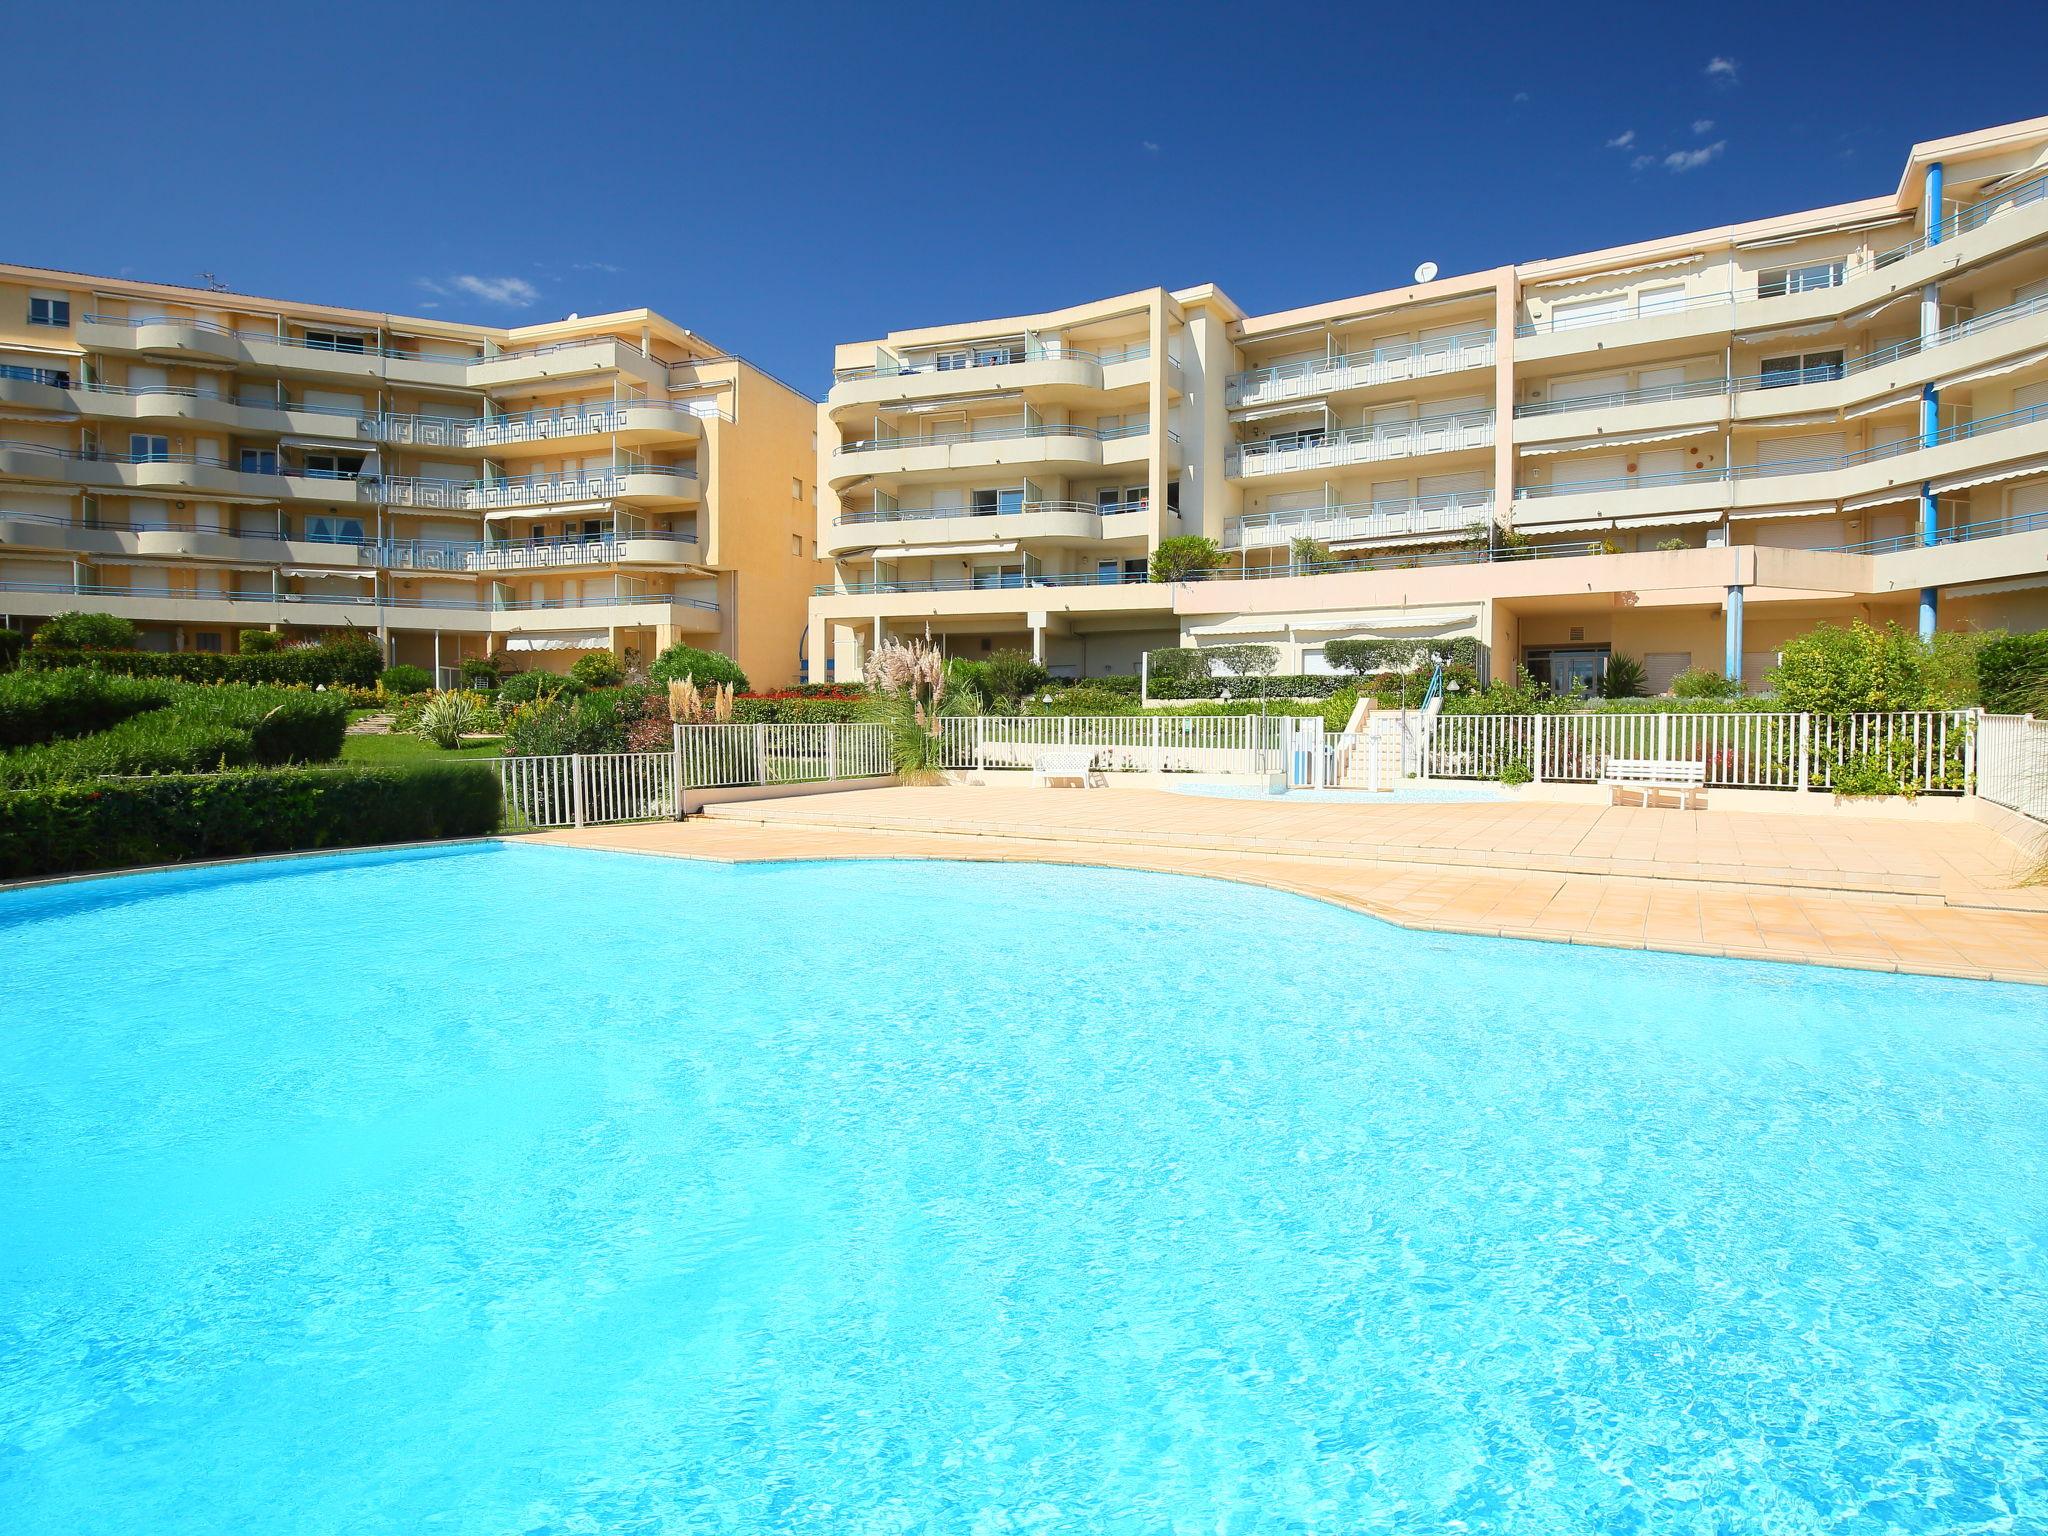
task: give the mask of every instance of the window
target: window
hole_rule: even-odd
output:
[[[1759,271],[1758,297],[1771,297],[1839,286],[1844,279],[1845,263],[1840,259],[1791,267],[1772,268]]]
[[[803,497],[803,483],[799,477],[792,477],[792,498],[801,501]]]
[[[170,457],[167,437],[142,434],[131,434],[129,455],[131,462],[166,462]]]
[[[1843,377],[1844,352],[1839,350],[1766,358],[1761,365],[1762,384],[1765,388],[1838,380]]]
[[[326,331],[306,330],[302,339],[308,348],[361,354],[366,351],[365,339],[359,335]]]
[[[1023,348],[1013,342],[993,345],[980,345],[975,348],[973,358],[975,367],[1007,364],[1023,360]]]
[[[976,565],[972,570],[971,585],[976,588],[1012,588],[1024,586],[1022,564],[1005,565]]]
[[[221,635],[216,632],[197,632],[194,637],[196,650],[201,653],[216,654],[220,653],[222,648]]]
[[[791,552],[792,558],[801,558],[802,552],[802,536],[793,533],[790,537]]]
[[[362,455],[308,453],[304,460],[304,475],[309,478],[338,479],[356,479],[365,460]]]
[[[320,515],[309,515],[305,520],[305,537],[310,543],[361,544],[365,538],[361,518]]]
[[[42,368],[10,364],[0,364],[0,378],[44,385],[66,390],[71,387],[71,374],[66,370]]]
[[[269,475],[278,474],[277,453],[273,450],[245,449],[240,450],[238,466],[241,472]]]
[[[55,327],[68,327],[70,323],[70,303],[68,299],[60,298],[30,296],[28,312],[28,324]]]
[[[588,519],[583,522],[582,529],[582,541],[588,543],[601,541],[603,533],[602,520]]]
[[[1129,558],[1124,560],[1108,559],[1099,560],[1097,564],[1097,584],[1119,584],[1145,581],[1149,579],[1149,565],[1145,558]]]
[[[1675,284],[1642,289],[1638,296],[1637,313],[1644,316],[1675,311],[1684,308],[1685,290],[1683,284]]]
[[[963,350],[961,351],[943,352],[936,355],[934,361],[937,371],[951,371],[964,369],[969,366],[969,353]]]

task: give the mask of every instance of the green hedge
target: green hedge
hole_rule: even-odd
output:
[[[179,697],[180,685],[163,679],[134,678],[82,668],[59,671],[23,671],[0,676],[0,748],[13,748],[104,731],[136,715],[167,707]]]
[[[2048,630],[2029,634],[2001,635],[1986,641],[1977,653],[1977,680],[1982,707],[1990,712],[2004,714],[2039,713],[2048,708]]]
[[[86,650],[33,646],[23,653],[21,665],[28,669],[49,670],[84,667],[132,676],[165,678],[204,683],[294,684],[370,688],[377,682],[383,663],[379,646],[366,636],[346,636],[333,640],[257,654],[232,655],[192,652],[157,652],[118,650]]]
[[[22,748],[0,755],[0,788],[20,788],[117,776],[194,773],[219,768],[330,761],[339,756],[346,729],[347,702],[344,697],[286,690],[223,687],[190,690],[171,707],[138,714],[96,734]]]
[[[1283,675],[1263,677],[1217,677],[1175,676],[1168,679],[1152,677],[1152,697],[1164,699],[1215,699],[1227,690],[1233,698],[1322,699],[1342,688],[1354,686],[1356,680],[1346,675],[1313,674]]]
[[[0,627],[0,672],[12,671],[25,644],[25,637],[22,632],[10,628]]]
[[[25,878],[74,872],[280,852],[486,835],[496,830],[501,814],[497,773],[484,764],[452,763],[394,767],[272,769],[0,792],[0,878]]]

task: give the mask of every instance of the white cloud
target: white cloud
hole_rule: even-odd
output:
[[[462,273],[449,280],[453,289],[491,304],[513,308],[527,308],[539,298],[539,290],[521,277],[486,277]]]
[[[592,260],[591,261],[572,263],[571,270],[580,271],[595,271],[610,274],[616,274],[625,271],[623,267],[608,262]]]
[[[1734,85],[1739,81],[1739,63],[1731,58],[1719,55],[1712,57],[1703,72],[1710,80],[1718,84]]]
[[[1715,120],[1707,118],[1695,119],[1691,126],[1695,135],[1704,135],[1712,131],[1716,125]]]
[[[1649,154],[1641,154],[1633,157],[1630,163],[1632,170],[1641,170],[1656,163],[1657,156]]]
[[[1526,91],[1516,91],[1511,99],[1513,104],[1521,104],[1529,102],[1531,99],[1530,93]]]
[[[1141,141],[1141,147],[1146,153],[1155,154],[1161,152],[1161,146],[1157,141],[1148,140]]]
[[[1718,140],[1710,144],[1693,149],[1673,152],[1664,156],[1662,162],[1664,168],[1675,174],[1690,171],[1717,159],[1725,149],[1726,140]]]
[[[1606,141],[1605,147],[1612,149],[1627,149],[1634,145],[1636,138],[1636,131],[1631,127]]]

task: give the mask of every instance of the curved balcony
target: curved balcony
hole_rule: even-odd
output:
[[[344,475],[287,469],[264,472],[245,470],[215,456],[191,453],[133,454],[71,450],[30,443],[0,441],[0,478],[80,485],[109,490],[176,492],[195,499],[231,501],[308,501],[331,505],[373,505],[378,498],[374,482]]]
[[[1234,446],[1228,455],[1227,474],[1240,479],[1313,475],[1347,465],[1459,453],[1490,447],[1494,441],[1494,414],[1489,410],[1336,430],[1295,433]]]
[[[1007,511],[968,508],[918,509],[847,513],[835,518],[826,553],[839,555],[868,552],[914,554],[931,546],[978,542],[1056,541],[1070,543],[1095,543],[1111,536],[1110,526],[1146,509],[1142,502],[1107,505],[1076,501],[1025,501]]]
[[[650,384],[668,387],[668,365],[644,353],[638,346],[615,337],[601,336],[486,353],[469,364],[467,383],[474,388],[499,388],[515,384],[616,372],[630,375]]]
[[[0,364],[0,403],[19,409],[64,413],[77,409],[69,392],[74,376],[67,370],[7,364]]]
[[[914,480],[1002,466],[1042,466],[1055,473],[1143,459],[1152,428],[1145,425],[1106,430],[1072,424],[1017,423],[948,432],[857,440],[841,444],[834,453],[831,483],[838,489],[864,478]]]
[[[695,537],[651,531],[587,538],[470,542],[432,541],[393,541],[369,547],[368,554],[379,566],[396,571],[429,571],[453,573],[534,572],[619,565],[675,566],[697,564],[702,553]]]
[[[716,407],[669,402],[621,401],[580,407],[477,418],[450,418],[413,414],[388,414],[363,420],[364,435],[389,446],[491,452],[527,446],[572,449],[613,441],[630,444],[701,439],[705,419],[724,415]]]
[[[491,511],[594,502],[618,502],[653,507],[677,507],[694,504],[701,498],[697,471],[691,466],[622,466],[569,474],[545,475],[498,480],[460,481],[403,476],[385,477],[381,495],[386,505],[424,510]]]
[[[218,362],[238,363],[289,376],[341,380],[366,386],[386,381],[447,388],[473,388],[468,372],[481,353],[441,356],[375,345],[351,335],[332,341],[282,335],[274,331],[238,330],[218,322],[178,316],[113,317],[86,315],[75,332],[82,346],[110,353],[186,358],[196,355]]]
[[[1305,360],[1231,374],[1226,385],[1227,404],[1232,409],[1300,399],[1320,398],[1427,378],[1492,367],[1496,357],[1494,332],[1489,327],[1456,336],[1378,348],[1346,355]]]

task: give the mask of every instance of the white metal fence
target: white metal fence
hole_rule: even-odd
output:
[[[504,799],[503,827],[510,831],[673,818],[684,812],[688,790],[813,782],[880,776],[891,772],[882,726],[863,723],[676,726],[669,751],[511,757],[495,760]]]
[[[1536,782],[1593,782],[1613,758],[1699,761],[1706,765],[1708,786],[1794,790],[1829,790],[1844,765],[1876,759],[1920,793],[1962,793],[1975,767],[1975,734],[1970,711],[1923,711],[1854,715],[1843,720],[1781,712],[1728,711],[1696,714],[1631,712],[1542,715],[1442,715],[1434,725],[1424,756],[1428,777],[1493,779],[1518,762]]]
[[[1285,717],[1243,715],[1203,717],[1115,716],[1005,717],[976,716],[947,719],[943,725],[944,764],[950,769],[1030,769],[1041,751],[1092,747],[1094,770],[1202,773],[1263,773],[1277,768]]]
[[[1982,797],[2048,826],[2048,721],[2030,716],[1984,715],[1978,722],[1977,757],[1977,793]]]

